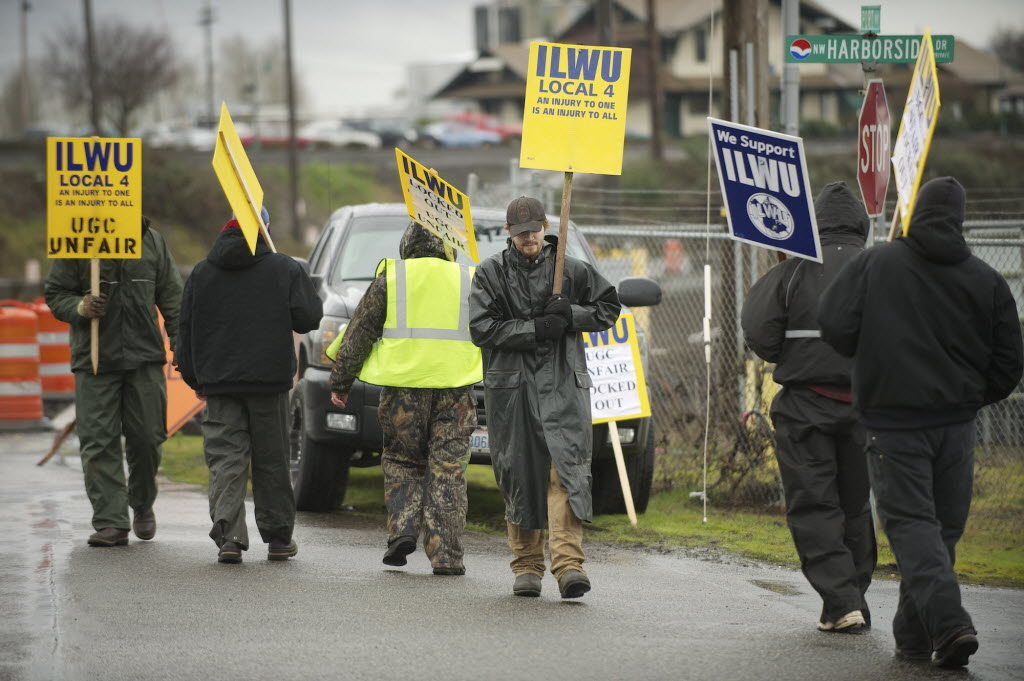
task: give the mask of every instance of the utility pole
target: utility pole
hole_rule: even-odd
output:
[[[298,167],[296,133],[296,118],[293,73],[292,52],[291,7],[290,0],[283,0],[284,14],[285,44],[285,73],[287,96],[289,142],[288,146],[290,187],[290,201],[289,212],[293,236],[296,241],[301,241],[302,237],[298,214],[298,203],[299,199],[298,184]]]
[[[214,96],[214,72],[212,26],[214,22],[214,11],[209,0],[205,0],[204,4],[200,10],[199,25],[204,28],[205,38],[206,85],[207,115],[206,113],[207,125],[214,126],[216,120],[215,116],[216,108]]]
[[[651,134],[651,159],[659,163],[663,158],[663,120],[664,99],[661,78],[661,61],[660,36],[657,29],[655,0],[646,0],[647,20],[648,55],[648,66],[650,82]]]
[[[616,43],[614,20],[612,9],[612,0],[596,0],[597,43],[601,46],[614,47]],[[619,213],[619,195],[617,191],[620,187],[620,175],[599,175],[597,181],[599,187],[608,193],[603,194],[601,200],[604,217],[609,222],[617,221]]]
[[[94,135],[100,135],[100,104],[97,89],[93,23],[92,18],[91,0],[83,0],[85,32],[87,77],[89,92],[90,124]]]
[[[27,17],[31,6],[28,0],[24,0],[21,4],[20,39],[21,80],[20,85],[20,133],[24,132],[29,126],[30,112],[30,96],[27,41],[28,24]]]
[[[736,108],[740,117],[734,122],[749,123],[748,113],[754,111],[753,126],[769,128],[770,117],[768,109],[767,62],[767,38],[768,34],[766,0],[730,0],[723,4],[723,64],[730,65],[730,52],[735,51],[737,56],[736,83],[723,89],[724,106],[723,117],[728,117],[733,107],[732,92],[738,93]],[[735,76],[726,71],[727,80]]]
[[[782,132],[795,136],[799,135],[799,65],[794,63],[784,63],[782,76],[781,109],[780,115]],[[783,36],[800,34],[799,21],[799,0],[782,0]]]

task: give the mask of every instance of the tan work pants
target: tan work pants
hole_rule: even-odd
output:
[[[567,568],[583,571],[582,564],[585,559],[582,547],[582,521],[576,517],[570,506],[568,491],[559,478],[556,467],[552,463],[547,496],[548,520],[549,524],[548,537],[552,574],[558,579]],[[508,523],[508,541],[514,557],[510,564],[514,575],[529,573],[543,576],[545,569],[544,550],[545,530],[530,530]]]

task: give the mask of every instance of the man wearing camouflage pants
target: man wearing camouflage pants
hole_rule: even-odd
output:
[[[462,538],[468,505],[465,472],[469,459],[469,438],[478,421],[471,387],[482,379],[481,352],[470,341],[468,325],[468,297],[474,269],[454,263],[454,252],[441,239],[413,221],[404,233],[399,249],[402,260],[385,260],[357,307],[334,358],[336,363],[331,375],[332,403],[344,410],[354,378],[383,387],[378,413],[385,441],[382,456],[389,535],[383,564],[402,567],[415,549],[422,525],[424,548],[436,575],[465,575]]]

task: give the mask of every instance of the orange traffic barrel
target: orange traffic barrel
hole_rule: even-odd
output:
[[[71,370],[71,356],[69,332],[70,327],[67,323],[57,320],[43,298],[39,296],[31,306],[37,314],[38,324],[38,337],[42,394],[43,400],[73,400],[75,388],[74,376]]]
[[[44,426],[41,382],[39,373],[40,363],[37,333],[38,327],[37,315],[30,305],[10,300],[0,300],[0,429],[11,430]]]

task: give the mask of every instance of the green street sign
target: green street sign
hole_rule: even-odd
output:
[[[872,5],[870,6],[861,6],[861,32],[877,34],[880,32],[880,23],[881,5]]]
[[[874,61],[880,63],[912,63],[916,61],[922,39],[922,35],[880,35],[872,37],[844,34],[840,35],[787,35],[785,62],[790,63],[859,63],[865,61]],[[954,35],[932,35],[936,63],[948,63],[954,61]]]

